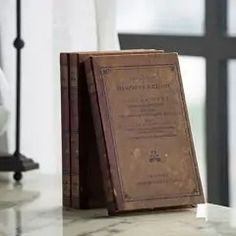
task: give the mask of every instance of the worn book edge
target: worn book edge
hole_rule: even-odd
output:
[[[105,144],[104,133],[102,126],[100,113],[99,111],[99,107],[98,100],[96,92],[96,86],[94,81],[94,77],[92,64],[90,59],[88,59],[85,63],[85,67],[86,77],[90,99],[91,106],[93,119],[95,128],[96,138],[99,155],[99,158],[101,166],[103,178],[103,184],[106,197],[106,202],[108,211],[111,213],[115,211],[116,211],[116,207],[113,189],[113,185],[111,182],[112,180],[110,175],[110,171],[109,163],[107,159],[107,153]]]
[[[69,118],[70,120],[69,113],[69,80],[68,55],[65,53],[61,53],[60,56],[60,66],[61,88],[61,131],[62,137],[61,135],[62,143],[62,176],[63,206],[67,207],[71,207],[71,191],[70,162],[70,132],[69,127],[70,129]]]
[[[80,202],[79,195],[79,123],[78,104],[79,92],[78,85],[79,87],[78,80],[78,61],[77,54],[72,54],[72,52],[69,56],[69,91],[70,113],[70,145],[71,167],[71,206],[74,208],[78,208],[80,207],[79,200]]]

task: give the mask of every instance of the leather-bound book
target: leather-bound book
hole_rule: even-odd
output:
[[[70,120],[69,111],[70,113],[69,104],[69,69],[68,54],[64,53],[60,53],[60,70],[61,92],[61,127],[62,149],[62,180],[63,202],[63,206],[66,207],[71,207],[71,179],[70,174],[71,176],[70,163]]]
[[[78,67],[79,77],[78,81],[79,91],[78,103],[79,109],[79,173],[80,191],[79,195],[80,203],[80,208],[85,209],[105,207],[105,197],[102,180],[102,176],[98,154],[96,139],[92,116],[90,103],[88,91],[84,66],[84,62],[92,55],[117,55],[121,54],[154,53],[162,53],[164,50],[155,50],[151,49],[147,50],[140,49],[138,50],[107,51],[99,52],[84,52],[78,53],[78,60],[79,62]]]
[[[204,202],[203,194],[192,137],[183,88],[177,53],[153,53],[152,54],[92,56],[85,64],[86,74],[98,149],[102,172],[103,182],[109,214],[114,214],[125,211],[194,205]]]
[[[157,51],[157,50],[151,49],[147,50],[140,49],[136,50],[110,51],[99,52],[95,51],[75,53],[61,53],[60,57],[61,67],[61,95],[62,139],[62,151],[63,187],[63,205],[67,207],[80,208],[94,208],[103,207],[105,203],[104,190],[103,192],[101,173],[99,166],[95,135],[93,125],[88,94],[83,62],[91,55],[99,55],[129,53],[141,53],[145,51],[151,53]],[[164,50],[158,50],[160,53]]]
[[[69,91],[70,113],[70,150],[71,166],[70,170],[71,170],[70,176],[71,174],[71,207],[74,208],[78,208],[80,207],[79,200],[79,110],[78,112],[79,107],[78,105],[79,91],[78,86],[79,88],[78,79],[78,55],[75,53],[70,53],[69,56]]]

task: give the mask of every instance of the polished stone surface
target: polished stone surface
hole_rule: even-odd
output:
[[[10,182],[4,181],[0,182],[0,235],[3,236],[32,236],[63,236],[71,236],[108,236],[112,235],[121,236],[119,235],[129,236],[134,235],[139,236],[143,235],[148,236],[215,236],[219,235],[226,236],[236,235],[236,228],[230,227],[231,209],[229,208],[208,204],[199,205],[197,209],[186,209],[167,211],[162,211],[135,213],[112,217],[108,217],[105,209],[91,210],[63,210],[61,206],[61,178],[57,176],[48,176],[40,175],[36,172],[25,174],[22,185],[15,185],[11,180]]]

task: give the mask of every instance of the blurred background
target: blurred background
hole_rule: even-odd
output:
[[[180,52],[180,63],[186,98],[200,171],[206,196],[210,191],[214,195],[212,201],[224,205],[236,205],[236,177],[234,169],[236,165],[235,155],[236,151],[235,136],[236,126],[234,122],[236,118],[235,98],[236,84],[235,80],[236,68],[236,42],[230,51],[226,42],[220,43],[222,38],[234,38],[236,34],[236,0],[220,1],[206,0],[95,0],[36,0],[32,1],[22,0],[22,37],[25,42],[25,46],[22,53],[22,119],[21,152],[40,163],[40,172],[46,174],[61,174],[61,131],[59,61],[59,53],[63,51],[73,51],[123,49],[130,48],[154,48]],[[9,92],[5,103],[10,111],[10,119],[7,129],[0,137],[0,151],[2,155],[6,153],[13,153],[15,149],[15,56],[15,50],[12,45],[16,35],[15,20],[15,0],[0,0],[0,67],[3,72],[9,87]],[[225,67],[223,75],[219,68],[223,59]],[[223,7],[219,13],[221,1]],[[207,126],[206,120],[210,124],[215,124]],[[224,25],[221,22],[221,13]],[[215,138],[214,132],[219,135]],[[216,150],[214,155],[214,144]]]

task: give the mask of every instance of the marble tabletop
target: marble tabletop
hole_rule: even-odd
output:
[[[231,209],[211,204],[200,204],[197,208],[176,210],[146,212],[129,214],[113,217],[108,217],[106,209],[86,210],[63,210],[61,204],[61,176],[51,176],[41,175],[36,172],[24,174],[23,184],[17,185],[12,181],[0,181],[0,235],[3,236],[55,236],[71,236],[121,236],[129,236],[133,235],[138,236],[215,236],[221,235],[226,236],[236,235],[236,228],[231,227]]]

